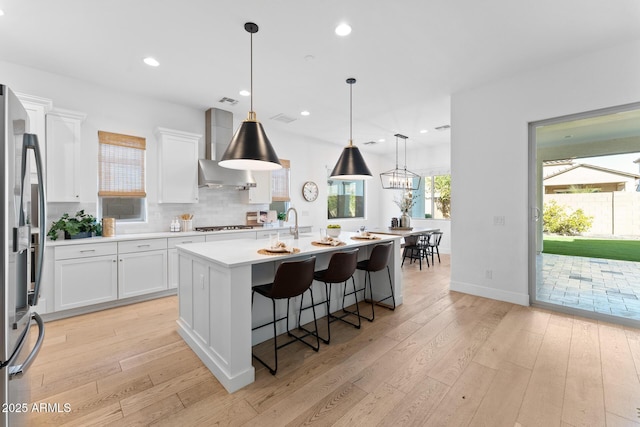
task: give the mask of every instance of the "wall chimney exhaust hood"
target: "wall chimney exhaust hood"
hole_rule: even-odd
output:
[[[251,187],[255,187],[256,183],[250,171],[224,168],[218,165],[218,160],[222,155],[226,149],[226,145],[231,139],[233,135],[233,116],[231,112],[215,108],[212,108],[206,111],[206,120],[205,143],[206,159],[199,159],[199,174],[198,185],[201,187],[220,188],[225,187],[233,187],[240,190],[245,190]]]

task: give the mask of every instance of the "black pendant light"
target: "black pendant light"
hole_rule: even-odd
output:
[[[352,130],[352,88],[357,79],[353,78],[349,78],[345,81],[350,85],[350,132],[349,145],[345,147],[332,172],[330,177],[334,179],[347,180],[359,180],[372,178],[372,175],[365,162],[358,148],[353,145]]]
[[[279,160],[269,140],[264,131],[262,124],[256,119],[256,115],[253,109],[253,71],[252,38],[254,33],[258,32],[258,25],[249,21],[244,26],[245,30],[251,34],[251,96],[250,94],[251,104],[247,119],[243,122],[234,135],[230,143],[218,164],[223,167],[232,169],[251,170],[276,170],[282,168]]]
[[[406,164],[406,140],[408,137],[401,134],[395,134],[396,140],[396,164],[394,169],[381,173],[380,177],[383,189],[417,190],[419,189],[421,178],[420,176],[408,170]],[[404,169],[399,169],[398,164],[398,138],[404,139],[404,146],[405,158]]]

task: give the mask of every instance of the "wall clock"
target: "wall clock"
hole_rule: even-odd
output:
[[[302,193],[305,200],[311,202],[316,200],[318,196],[318,187],[316,183],[311,181],[306,181],[303,185]]]

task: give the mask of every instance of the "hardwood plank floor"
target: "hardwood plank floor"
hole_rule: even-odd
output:
[[[29,426],[96,425],[133,426],[269,425],[368,426],[440,425],[485,426],[640,426],[640,330],[457,293],[449,291],[449,256],[443,255],[442,263],[420,271],[416,263],[403,267],[404,303],[393,312],[378,307],[375,322],[364,322],[360,330],[338,323],[332,324],[332,344],[322,346],[318,353],[296,343],[279,350],[279,373],[275,376],[256,363],[256,383],[229,395],[176,333],[177,297],[170,297],[47,323],[45,343],[29,373],[33,402],[70,405],[71,411],[30,413]],[[255,348],[271,357],[270,341]]]

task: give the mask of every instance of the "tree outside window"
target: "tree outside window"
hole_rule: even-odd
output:
[[[328,179],[328,219],[355,218],[364,218],[364,208],[365,204],[364,189],[364,180],[356,180],[352,181],[344,180]]]
[[[417,218],[450,219],[451,215],[451,179],[449,174],[445,175],[425,176],[417,191],[418,197],[414,206],[411,212],[412,217]]]

